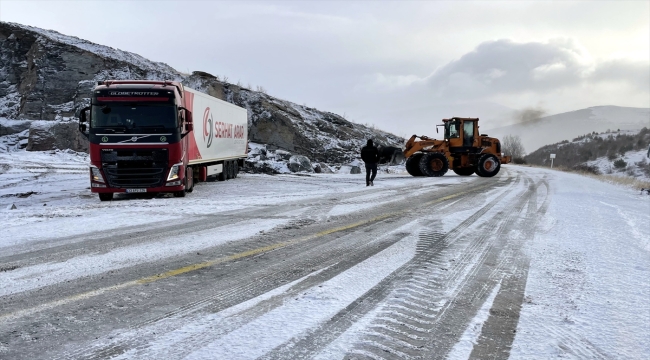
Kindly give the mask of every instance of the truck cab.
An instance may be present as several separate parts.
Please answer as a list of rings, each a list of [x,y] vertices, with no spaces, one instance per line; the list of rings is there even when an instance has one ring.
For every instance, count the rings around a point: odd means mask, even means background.
[[[191,175],[186,172],[188,159],[185,155],[189,144],[187,135],[192,131],[192,113],[185,107],[183,85],[175,82],[137,81],[108,81],[99,83],[92,92],[91,106],[81,111],[79,130],[89,139],[91,192],[99,194],[100,199],[104,201],[112,199],[114,193],[124,192],[131,193],[148,193],[171,192],[178,196],[182,196],[192,188]]]

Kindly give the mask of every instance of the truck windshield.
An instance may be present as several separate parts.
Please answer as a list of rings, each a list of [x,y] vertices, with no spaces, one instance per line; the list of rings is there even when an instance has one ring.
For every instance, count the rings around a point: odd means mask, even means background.
[[[459,136],[459,121],[457,120],[451,120],[446,122],[445,123],[445,139],[456,138],[460,137]]]
[[[177,117],[174,105],[142,104],[107,104],[105,105],[92,105],[91,128],[120,128],[128,130],[133,129],[173,129],[177,127]]]

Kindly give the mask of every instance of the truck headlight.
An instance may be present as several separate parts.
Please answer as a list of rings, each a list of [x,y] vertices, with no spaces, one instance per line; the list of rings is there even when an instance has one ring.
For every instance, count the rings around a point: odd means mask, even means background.
[[[179,163],[174,165],[173,165],[170,170],[167,180],[167,181],[171,181],[177,179],[179,179],[179,173],[178,175],[181,165],[182,167],[183,163]]]
[[[105,180],[104,180],[100,170],[96,167],[92,166],[90,168],[91,176],[91,180],[95,182],[104,183],[105,183]]]

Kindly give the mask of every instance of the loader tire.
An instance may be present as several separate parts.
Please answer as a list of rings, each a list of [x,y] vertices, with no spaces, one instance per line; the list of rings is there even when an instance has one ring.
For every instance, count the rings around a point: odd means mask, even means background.
[[[453,172],[460,176],[469,176],[475,173],[475,171],[473,168],[469,168],[465,167],[467,168],[460,168],[452,169]]]
[[[493,177],[499,172],[500,168],[500,162],[496,156],[491,154],[483,154],[479,159],[476,170],[477,175],[484,177]]]
[[[420,171],[419,164],[421,158],[423,154],[421,153],[416,153],[407,159],[406,162],[405,166],[408,173],[413,176],[423,176],[422,172]]]
[[[423,155],[419,162],[419,168],[423,175],[430,177],[439,177],[444,175],[449,169],[449,165],[447,157],[443,153],[431,152]]]

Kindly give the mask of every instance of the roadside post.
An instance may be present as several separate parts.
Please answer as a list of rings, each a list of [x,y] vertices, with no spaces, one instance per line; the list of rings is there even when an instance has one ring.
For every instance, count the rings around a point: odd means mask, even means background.
[[[553,160],[556,156],[556,154],[550,154],[551,164],[551,170],[553,167]]]

